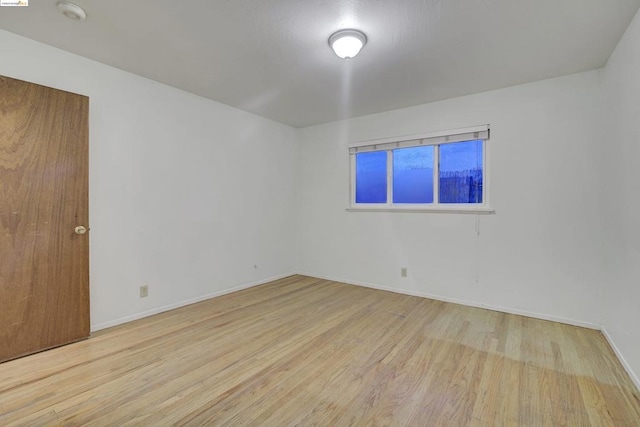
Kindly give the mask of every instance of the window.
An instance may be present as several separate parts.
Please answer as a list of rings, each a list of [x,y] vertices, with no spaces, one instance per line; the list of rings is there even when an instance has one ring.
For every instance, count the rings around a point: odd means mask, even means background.
[[[356,203],[387,203],[387,151],[377,151],[375,152],[361,153],[357,155],[356,166]]]
[[[482,126],[477,128],[405,138],[395,138],[358,144],[350,147],[351,167],[351,209],[391,210],[459,211],[464,212],[491,211],[488,207],[488,189],[486,177],[486,146],[489,139],[489,126]]]
[[[418,147],[401,148],[392,150],[393,162],[393,203],[433,203],[433,180],[434,146],[416,146]]]

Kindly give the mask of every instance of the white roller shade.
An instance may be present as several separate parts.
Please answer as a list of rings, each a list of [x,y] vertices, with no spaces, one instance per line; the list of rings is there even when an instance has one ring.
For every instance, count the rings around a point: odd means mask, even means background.
[[[446,133],[418,135],[410,137],[403,137],[357,143],[349,147],[349,154],[365,152],[390,150],[398,148],[402,148],[413,147],[423,145],[434,145],[474,140],[488,140],[490,136],[490,130],[488,125],[478,127],[458,130]]]

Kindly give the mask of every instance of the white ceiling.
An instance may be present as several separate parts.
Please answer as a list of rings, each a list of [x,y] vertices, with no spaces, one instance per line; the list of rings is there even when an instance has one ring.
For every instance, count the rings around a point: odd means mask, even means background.
[[[1,7],[0,28],[199,95],[294,126],[299,127],[429,102],[602,67],[605,63],[640,6],[640,0],[204,0],[75,0],[89,15],[84,22],[73,22],[57,12],[55,0],[31,0],[29,7]],[[346,62],[335,56],[328,46],[327,38],[340,28],[356,28],[365,32],[369,41],[358,57]]]

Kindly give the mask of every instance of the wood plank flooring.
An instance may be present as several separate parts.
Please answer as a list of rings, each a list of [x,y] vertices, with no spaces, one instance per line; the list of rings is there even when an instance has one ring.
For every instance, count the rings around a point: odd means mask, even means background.
[[[0,426],[75,425],[100,426],[225,425],[236,426],[339,425],[461,426],[640,426],[640,396],[600,332],[561,324],[370,289],[302,276],[294,276],[95,333],[89,340],[0,364]]]

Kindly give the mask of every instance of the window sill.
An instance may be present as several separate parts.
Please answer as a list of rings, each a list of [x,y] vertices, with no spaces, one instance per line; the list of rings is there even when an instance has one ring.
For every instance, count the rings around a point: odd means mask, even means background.
[[[353,212],[391,212],[414,213],[439,213],[462,214],[475,214],[488,215],[495,214],[495,210],[487,207],[470,208],[468,207],[437,207],[423,208],[393,207],[385,206],[383,207],[351,207],[346,209],[346,211]]]

